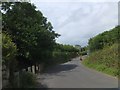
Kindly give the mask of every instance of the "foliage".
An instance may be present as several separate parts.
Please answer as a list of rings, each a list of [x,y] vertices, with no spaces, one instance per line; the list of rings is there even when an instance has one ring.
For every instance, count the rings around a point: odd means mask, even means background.
[[[120,37],[120,26],[118,26],[114,28],[109,31],[106,31],[92,38],[90,38],[89,43],[89,48],[90,52],[93,52],[97,50],[102,49],[106,46],[110,46],[114,44],[114,43],[118,43],[119,39],[120,41],[119,35]]]
[[[22,88],[34,88],[37,82],[36,83],[36,79],[35,75],[31,74],[33,73],[27,72],[21,72],[20,77],[20,83],[19,81],[20,85],[19,87]]]
[[[80,55],[87,55],[88,51],[88,47],[86,46],[82,47],[81,46]]]
[[[13,43],[11,38],[10,37],[7,33],[2,33],[2,57],[3,63],[7,66],[8,66],[8,62],[11,60],[15,59],[15,56],[17,51],[15,43]]]
[[[73,46],[71,45],[65,45],[56,43],[55,48],[54,46],[54,51],[53,51],[51,60],[48,60],[51,62],[47,62],[50,64],[47,66],[52,65],[64,63],[69,61],[73,58],[77,56],[78,56],[78,52],[80,51]]]
[[[66,45],[60,44],[56,44],[55,49],[54,47],[54,51],[57,51],[66,52],[64,51],[69,52],[78,52],[79,50],[73,46],[71,45]]]
[[[2,10],[6,13],[1,13],[3,14],[3,18],[2,22],[3,26],[3,31],[6,31],[11,35],[12,39],[17,46],[18,51],[17,54],[17,59],[19,62],[19,67],[27,67],[34,64],[43,62],[46,63],[48,59],[49,58],[50,58],[52,52],[55,44],[55,38],[59,36],[60,35],[56,33],[52,30],[53,28],[51,23],[47,21],[47,18],[43,16],[43,14],[39,11],[35,9],[37,8],[33,5],[27,2],[6,2],[2,3]]]
[[[120,44],[119,40],[120,41],[119,35],[120,37],[120,26],[118,26],[114,28],[109,31],[106,31],[102,33],[97,35],[89,40],[89,44],[88,48],[90,52],[90,55],[88,57],[83,63],[89,67],[96,69],[96,70],[104,72],[114,76],[118,76],[120,75],[119,68],[120,63],[119,58],[119,48],[118,48]]]
[[[104,72],[111,75],[116,76],[120,75],[119,71],[118,73],[120,62],[119,63],[118,53],[119,55],[118,50],[118,44],[117,43],[111,46],[105,47],[101,50],[99,50],[90,54],[91,55],[87,57],[86,60],[83,61],[83,65],[84,64],[89,67],[92,68],[96,69],[96,70]]]
[[[9,71],[9,80],[10,86],[14,86],[14,73],[17,63],[15,58],[16,56],[17,51],[15,43],[13,43],[11,38],[10,37],[7,33],[2,33],[2,65],[5,65]]]
[[[80,52],[80,56],[81,55],[84,56],[82,55],[87,55],[87,51],[84,51]]]

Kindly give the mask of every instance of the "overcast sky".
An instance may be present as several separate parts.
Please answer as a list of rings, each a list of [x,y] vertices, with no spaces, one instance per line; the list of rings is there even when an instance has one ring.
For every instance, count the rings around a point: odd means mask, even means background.
[[[89,38],[90,38],[102,32],[110,29],[116,27],[114,26],[118,25],[118,0],[80,0],[40,0],[38,3],[38,0],[31,0],[31,2],[35,4],[36,7],[37,5],[37,9],[41,11],[45,17],[49,18],[48,19],[52,24],[54,28],[55,29],[53,30],[62,35],[57,39],[58,44],[59,43],[66,44],[70,44],[74,45],[78,44],[82,46],[86,46],[88,42]]]

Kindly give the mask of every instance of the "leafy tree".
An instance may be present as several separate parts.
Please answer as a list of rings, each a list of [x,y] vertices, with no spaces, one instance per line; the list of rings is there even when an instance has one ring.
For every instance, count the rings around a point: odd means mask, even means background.
[[[20,64],[19,65],[22,67],[26,67],[30,65],[38,63],[43,62],[45,63],[47,59],[45,59],[46,55],[49,56],[51,56],[47,54],[51,54],[52,51],[54,47],[55,43],[55,38],[59,36],[60,35],[56,33],[52,30],[53,28],[50,22],[48,22],[46,17],[44,17],[42,13],[39,11],[37,11],[35,6],[29,3],[25,2],[9,2],[5,3],[2,3],[2,10],[6,13],[3,13],[3,31],[7,31],[11,35],[14,42],[15,43],[16,43],[18,50],[17,56],[17,60],[18,60]],[[23,66],[20,65],[25,65]]]
[[[17,63],[15,58],[16,56],[17,49],[15,43],[12,42],[12,40],[8,34],[4,33],[2,35],[2,60],[3,66],[4,64],[7,68],[8,70],[9,68],[9,81],[12,87],[14,84],[13,80],[14,82],[14,73],[16,66]]]
[[[75,47],[71,45],[65,45],[57,43],[56,44],[54,48],[54,50],[52,56],[53,58],[52,59],[53,63],[50,62],[50,64],[57,64],[64,63],[69,61],[73,58],[77,56],[78,56],[78,54],[79,50]]]
[[[88,47],[86,46],[82,47],[81,46],[80,55],[87,55],[88,51]]]
[[[92,38],[90,38],[89,43],[89,48],[91,52],[101,49],[102,49],[107,46],[111,46],[115,43],[119,43],[120,37],[119,39],[120,33],[120,26],[118,26],[114,28],[109,31],[106,31],[100,34],[99,34],[96,36]]]

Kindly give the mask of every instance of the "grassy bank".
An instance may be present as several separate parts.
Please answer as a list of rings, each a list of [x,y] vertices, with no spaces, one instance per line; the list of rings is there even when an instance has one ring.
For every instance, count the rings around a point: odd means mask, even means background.
[[[115,76],[116,76],[120,75],[120,72],[118,71],[119,69],[118,63],[120,63],[119,61],[118,54],[119,54],[118,51],[118,44],[113,44],[115,45],[105,47],[101,50],[96,51],[90,54],[82,63],[86,66],[90,68],[94,69],[98,71],[103,72],[110,75]]]

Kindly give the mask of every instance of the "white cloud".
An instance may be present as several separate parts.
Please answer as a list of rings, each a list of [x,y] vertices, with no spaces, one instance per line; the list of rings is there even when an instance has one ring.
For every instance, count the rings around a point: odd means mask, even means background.
[[[118,2],[120,0],[33,0],[30,2]]]
[[[97,0],[98,2],[78,2],[78,0],[76,0],[74,1],[76,2],[69,2],[72,0],[64,0],[64,2],[59,0],[58,0],[54,2],[48,3],[48,1],[46,0],[47,1],[40,0],[40,2],[34,2],[34,3],[38,8],[48,19],[53,25],[55,31],[61,34],[61,37],[58,38],[57,41],[58,42],[66,44],[71,44],[76,45],[74,44],[79,44],[83,46],[87,45],[88,39],[91,37],[95,36],[95,35],[111,28],[112,28],[118,24],[118,10],[117,1],[119,0],[114,0],[114,2],[111,1],[113,0],[107,0],[112,2],[106,2],[106,0],[103,0],[100,2],[102,0]],[[34,0],[32,0],[33,3]],[[79,0],[80,1],[82,1],[83,0]],[[97,1],[96,0],[92,0],[95,1]],[[51,0],[53,1],[55,0]]]

